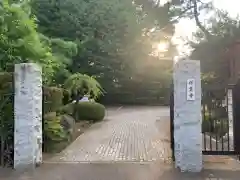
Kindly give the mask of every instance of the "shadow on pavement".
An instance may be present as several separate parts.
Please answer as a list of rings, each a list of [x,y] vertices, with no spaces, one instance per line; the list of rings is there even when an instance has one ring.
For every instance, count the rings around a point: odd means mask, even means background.
[[[119,163],[111,163],[105,164],[101,163],[97,164],[80,164],[45,164],[40,168],[38,168],[35,172],[27,173],[20,175],[16,173],[12,173],[11,177],[0,177],[4,180],[240,180],[240,170],[228,170],[208,169],[204,170],[200,173],[181,173],[176,169],[169,165],[156,163],[146,164]]]
[[[204,170],[200,173],[182,173],[175,169],[165,171],[159,178],[158,176],[158,180],[239,180],[240,178],[240,172],[239,170],[235,171],[229,170]]]

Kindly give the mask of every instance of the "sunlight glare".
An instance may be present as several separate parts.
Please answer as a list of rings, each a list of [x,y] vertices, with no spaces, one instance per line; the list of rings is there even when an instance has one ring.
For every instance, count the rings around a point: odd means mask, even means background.
[[[158,51],[160,52],[164,52],[168,51],[168,45],[169,47],[168,43],[164,42],[162,42],[158,44],[157,47]]]

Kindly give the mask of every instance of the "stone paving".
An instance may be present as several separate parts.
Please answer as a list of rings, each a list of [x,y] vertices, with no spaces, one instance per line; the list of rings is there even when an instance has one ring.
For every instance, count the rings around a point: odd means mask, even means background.
[[[111,161],[120,162],[126,161],[133,162],[133,161],[140,162],[163,161],[169,160],[171,154],[169,144],[169,111],[167,108],[157,107],[133,108],[129,112],[129,108],[115,109],[116,113],[108,112],[109,116],[103,122],[93,125],[87,132],[82,135],[63,152],[50,159],[51,162],[57,162],[61,161],[68,162],[107,162]]]
[[[239,180],[240,174],[240,166],[239,162],[228,156],[204,156],[204,170],[200,173],[180,173],[172,164],[164,161],[170,157],[169,142],[169,126],[168,109],[148,108],[138,109],[132,111],[121,109],[119,113],[109,112],[106,121],[95,125],[62,153],[61,153],[35,170],[20,174],[17,172],[8,172],[0,169],[0,180],[90,180],[178,180]],[[125,131],[128,135],[126,136],[122,135]],[[121,149],[127,149],[130,151],[121,151]],[[150,148],[154,148],[151,152]]]
[[[47,163],[44,164],[39,168],[34,171],[25,173],[20,175],[18,173],[14,173],[8,177],[3,177],[0,170],[0,180],[239,180],[240,174],[240,167],[239,162],[229,162],[234,161],[227,157],[220,158],[215,158],[205,161],[204,170],[200,173],[182,173],[177,169],[175,169],[172,165],[156,162],[147,163],[143,164],[139,163],[76,163],[59,163],[55,164]]]

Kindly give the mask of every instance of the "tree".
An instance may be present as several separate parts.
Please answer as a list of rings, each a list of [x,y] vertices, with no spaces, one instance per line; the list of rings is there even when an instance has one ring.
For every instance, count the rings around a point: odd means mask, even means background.
[[[174,17],[173,21],[177,21],[182,18],[187,18],[194,19],[196,23],[196,25],[203,34],[206,39],[211,39],[212,37],[211,31],[210,33],[208,29],[209,28],[206,28],[204,23],[200,21],[199,15],[203,12],[207,14],[210,12],[214,11],[213,0],[204,1],[200,0],[172,0],[172,4],[175,6],[172,9],[172,14],[173,12],[175,19]]]
[[[79,102],[81,98],[85,95],[91,95],[91,98],[96,99],[101,95],[103,94],[103,90],[101,86],[94,78],[84,74],[77,73],[72,75],[65,81],[64,87],[68,90],[70,95],[72,96],[75,101],[74,110],[74,115],[75,119],[78,119],[77,114],[78,116],[77,107]]]
[[[54,76],[51,83],[52,85],[59,86],[63,85],[65,80],[72,74],[67,70],[67,66],[72,64],[72,57],[76,55],[77,53],[77,44],[71,41],[65,41],[59,38],[50,38],[42,34],[40,34],[40,36],[41,40],[44,45],[45,46],[50,48],[53,56],[54,56],[59,64],[58,67],[54,69],[55,71]]]
[[[231,45],[235,43],[240,37],[240,28],[239,24],[240,22],[238,18],[232,18],[225,12],[220,11],[216,11],[218,15],[208,20],[209,26],[208,30],[211,34],[211,39],[206,39],[204,36],[202,31],[197,32],[195,36],[196,41],[190,43],[193,50],[191,57],[193,59],[199,59],[201,63],[201,70],[203,74],[206,78],[203,79],[203,86],[204,90],[213,92],[214,96],[219,99],[223,99],[225,95],[225,90],[228,86],[229,82],[229,59],[226,55],[228,52]]]
[[[103,94],[103,90],[100,84],[94,78],[89,76],[85,74],[77,73],[76,73],[72,75],[65,81],[64,86],[69,92],[70,94],[74,96],[74,98],[77,102],[85,95],[91,95],[93,99],[97,99],[99,96]]]
[[[11,68],[15,63],[32,62],[38,63],[43,66],[44,80],[45,83],[51,83],[54,78],[55,73],[59,71],[63,66],[64,62],[56,54],[57,51],[53,47],[57,45],[51,45],[51,46],[43,41],[43,36],[37,32],[37,27],[36,20],[34,16],[30,16],[30,8],[28,4],[24,0],[22,3],[12,4],[9,3],[8,0],[4,0],[1,4],[0,13],[0,34],[1,32],[0,41],[1,48],[0,51],[0,70],[4,71],[8,70],[10,65]],[[62,53],[62,57],[66,55]],[[45,36],[45,40],[47,39]]]
[[[138,67],[145,64],[146,59],[149,59],[149,54],[153,51],[152,44],[157,44],[163,40],[169,43],[174,31],[173,23],[169,23],[171,16],[169,12],[170,7],[168,5],[162,6],[157,6],[151,9],[146,8],[142,8],[141,2],[125,0],[121,1],[115,0],[110,1],[106,0],[81,1],[59,0],[53,0],[49,2],[48,0],[33,0],[32,5],[33,9],[32,13],[36,15],[41,33],[49,37],[56,38],[60,38],[65,40],[76,41],[78,45],[78,54],[73,58],[73,62],[66,67],[71,73],[77,73],[88,74],[96,78],[101,84],[107,92],[112,92],[117,91],[119,87],[123,87],[122,92],[127,91],[127,87],[137,81],[136,74],[139,73]]]

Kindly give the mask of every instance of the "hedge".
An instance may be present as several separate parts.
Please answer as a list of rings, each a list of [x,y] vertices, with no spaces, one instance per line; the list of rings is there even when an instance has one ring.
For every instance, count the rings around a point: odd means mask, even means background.
[[[105,116],[105,108],[102,104],[94,102],[79,102],[78,104],[70,103],[66,105],[61,107],[58,111],[59,114],[68,114],[74,117],[76,121],[86,120],[95,121],[102,121]],[[74,110],[76,107],[77,114],[74,114]]]
[[[43,102],[44,100],[43,106],[44,114],[50,112],[54,112],[58,110],[63,104],[62,99],[63,101],[63,89],[55,87],[43,87]]]
[[[94,102],[79,102],[79,104],[77,106],[78,120],[84,120],[101,121],[105,116],[105,108],[102,104]]]

